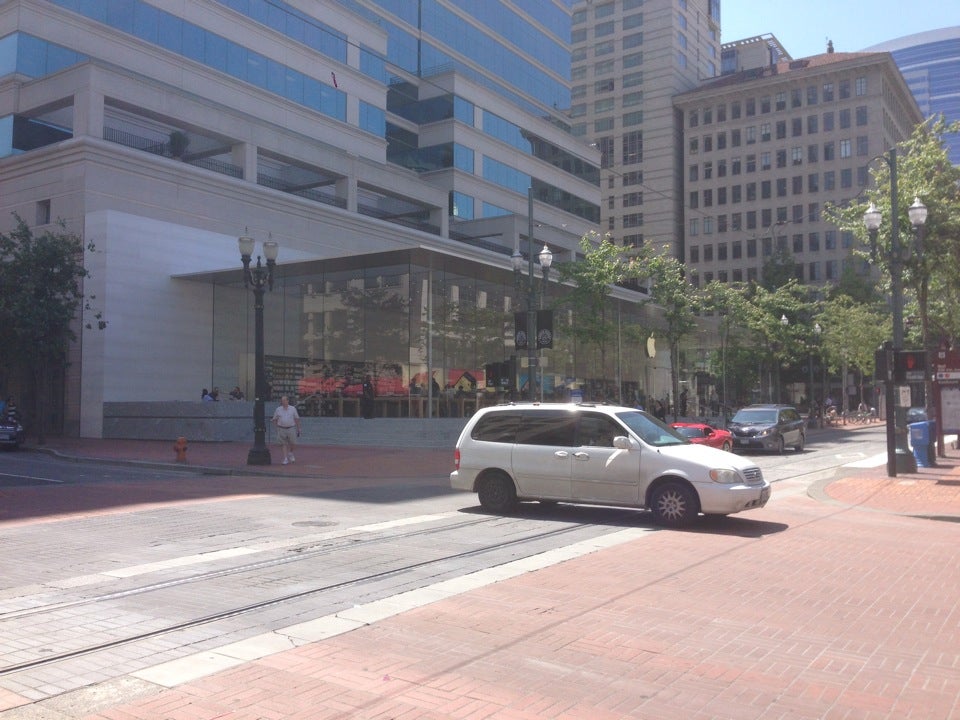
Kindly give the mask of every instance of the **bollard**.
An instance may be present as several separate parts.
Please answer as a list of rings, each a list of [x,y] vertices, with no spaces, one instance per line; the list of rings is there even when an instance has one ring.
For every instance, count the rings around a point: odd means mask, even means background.
[[[176,454],[176,462],[186,462],[186,454],[188,447],[186,438],[180,435],[173,446]]]

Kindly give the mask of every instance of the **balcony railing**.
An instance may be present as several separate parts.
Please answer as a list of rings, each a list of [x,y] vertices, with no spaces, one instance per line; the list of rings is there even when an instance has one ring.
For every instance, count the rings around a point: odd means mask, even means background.
[[[105,140],[156,155],[170,157],[169,146],[168,142],[145,137],[111,127],[105,127],[103,135]],[[240,166],[210,157],[199,157],[191,158],[188,153],[181,159],[187,164],[239,179],[243,177],[243,170]]]

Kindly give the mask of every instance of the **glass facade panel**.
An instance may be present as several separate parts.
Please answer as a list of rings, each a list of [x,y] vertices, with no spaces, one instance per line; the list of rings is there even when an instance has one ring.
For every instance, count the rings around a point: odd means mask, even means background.
[[[487,388],[486,366],[526,354],[513,343],[514,312],[524,310],[526,286],[516,289],[511,271],[473,266],[461,260],[415,252],[336,260],[286,269],[265,304],[265,356],[272,400],[286,393],[305,415],[357,414],[356,388],[367,373],[373,377],[380,403],[378,413],[400,416],[422,413],[421,398],[429,381],[427,358],[433,356],[434,395],[448,384],[473,400],[480,391],[494,400],[494,387]],[[582,340],[583,313],[567,302],[567,289],[551,284],[546,295],[554,307],[554,348],[545,350],[544,397],[560,399],[564,384],[571,377],[584,389],[585,399],[617,398],[622,390],[625,401],[636,402],[645,374],[642,333],[624,333],[619,359],[625,384],[620,389],[599,379],[616,377],[617,356]],[[213,384],[220,387],[238,386],[252,398],[254,326],[249,291],[238,284],[215,284],[214,293]],[[643,325],[643,307],[608,298],[605,314],[626,326]],[[503,379],[500,391],[526,385],[527,368],[519,367],[516,376]],[[449,406],[433,414],[450,412]]]

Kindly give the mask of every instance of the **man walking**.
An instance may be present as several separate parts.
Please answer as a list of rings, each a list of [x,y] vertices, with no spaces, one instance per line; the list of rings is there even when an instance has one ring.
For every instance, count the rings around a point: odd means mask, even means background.
[[[278,437],[283,449],[283,465],[295,462],[293,450],[296,444],[296,440],[300,435],[301,421],[295,406],[290,406],[288,396],[282,396],[281,405],[277,407],[271,421],[276,425]]]

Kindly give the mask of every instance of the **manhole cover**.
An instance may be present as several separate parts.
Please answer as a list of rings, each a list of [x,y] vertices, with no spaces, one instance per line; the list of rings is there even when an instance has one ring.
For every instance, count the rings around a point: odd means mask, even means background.
[[[295,527],[327,527],[336,525],[337,523],[332,521],[318,520],[306,520],[304,521],[298,521],[291,524]]]

